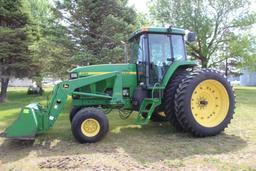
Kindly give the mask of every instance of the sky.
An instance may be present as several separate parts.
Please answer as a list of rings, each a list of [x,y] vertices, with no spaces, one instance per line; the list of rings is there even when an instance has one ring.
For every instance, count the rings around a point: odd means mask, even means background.
[[[129,0],[128,3],[128,5],[132,6],[133,5],[134,5],[136,10],[140,12],[144,12],[147,13],[148,11],[147,3],[151,0]]]

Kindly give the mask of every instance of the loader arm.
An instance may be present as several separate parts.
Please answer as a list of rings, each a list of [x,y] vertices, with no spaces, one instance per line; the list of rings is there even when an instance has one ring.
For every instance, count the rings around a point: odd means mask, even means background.
[[[64,81],[56,85],[52,91],[51,98],[48,104],[48,107],[44,107],[38,103],[33,103],[28,105],[22,109],[17,120],[6,129],[4,133],[5,137],[15,139],[20,139],[24,140],[30,139],[34,139],[36,135],[42,133],[46,132],[49,128],[53,126],[59,115],[63,109],[69,95],[75,92],[76,89],[81,87],[95,83],[107,79],[112,78],[116,79],[114,86],[114,91],[113,96],[105,96],[116,101],[122,101],[122,97],[120,91],[118,94],[117,92],[122,90],[122,80],[119,72],[112,72],[106,74],[87,76],[89,77],[83,77],[76,79]],[[90,96],[100,96],[97,94],[90,94]]]

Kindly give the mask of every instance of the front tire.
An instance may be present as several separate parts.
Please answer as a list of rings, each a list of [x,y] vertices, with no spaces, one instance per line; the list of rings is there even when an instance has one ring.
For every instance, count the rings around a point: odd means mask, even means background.
[[[71,124],[72,122],[72,121],[77,112],[83,108],[78,106],[73,106],[71,110],[70,109],[70,113],[69,117]]]
[[[71,129],[74,136],[80,143],[92,143],[96,142],[100,140],[107,134],[109,127],[108,119],[107,118],[105,114],[100,110],[96,108],[84,108],[77,112],[72,121]]]
[[[224,130],[230,122],[233,116],[234,112],[235,104],[235,100],[234,93],[232,87],[225,77],[222,76],[221,73],[214,70],[208,69],[202,69],[202,70],[193,72],[186,76],[179,85],[175,95],[175,106],[176,116],[179,122],[184,129],[191,133],[195,136],[199,137],[212,136],[218,134]]]

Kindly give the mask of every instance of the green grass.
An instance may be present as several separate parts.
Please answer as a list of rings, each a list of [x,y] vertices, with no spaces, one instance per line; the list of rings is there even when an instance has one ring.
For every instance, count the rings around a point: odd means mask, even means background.
[[[40,168],[54,170],[71,169],[90,169],[88,170],[103,169],[110,170],[115,169],[120,170],[133,169],[165,170],[171,168],[182,170],[187,169],[204,170],[208,169],[219,170],[256,170],[256,87],[236,87],[236,99],[237,103],[234,118],[228,128],[224,132],[217,136],[205,138],[193,138],[190,134],[177,132],[167,123],[151,123],[145,126],[140,126],[134,125],[134,120],[135,114],[125,121],[120,119],[116,110],[108,115],[110,126],[110,131],[106,137],[100,142],[93,144],[80,144],[75,141],[70,130],[70,124],[68,119],[68,115],[71,104],[70,99],[61,115],[52,129],[46,134],[38,136],[35,142],[31,143],[18,142],[14,142],[0,137],[0,168],[5,168],[5,170],[36,170]],[[17,116],[21,107],[36,101],[46,104],[46,96],[41,97],[35,96],[26,96],[26,89],[20,89],[10,88],[8,94],[8,100],[4,103],[0,104],[0,132],[4,130]],[[47,91],[46,95],[50,93]]]

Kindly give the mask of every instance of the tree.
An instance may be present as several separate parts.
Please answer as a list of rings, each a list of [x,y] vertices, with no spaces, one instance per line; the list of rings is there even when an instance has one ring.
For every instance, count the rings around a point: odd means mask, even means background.
[[[70,68],[71,64],[70,59],[72,55],[72,50],[73,45],[67,35],[68,33],[66,28],[61,25],[61,21],[55,14],[55,10],[53,6],[49,1],[35,0],[26,0],[26,6],[29,11],[30,15],[31,23],[29,26],[33,36],[32,37],[33,42],[30,47],[31,55],[34,63],[39,65],[36,70],[33,78],[40,87],[41,85],[42,77],[50,75],[51,76],[62,77],[66,76],[67,69]]]
[[[87,0],[79,1],[66,0],[57,2],[57,6],[60,15],[63,19],[65,24],[69,30],[71,39],[75,41],[75,53],[72,58],[73,63],[80,65],[94,64],[103,63],[115,63],[123,61],[124,52],[123,51],[123,46],[121,42],[127,40],[129,36],[136,21],[136,16],[135,11],[131,8],[127,6],[127,0]]]
[[[8,84],[10,77],[17,77],[21,78],[25,76],[29,76],[33,69],[33,65],[31,65],[31,61],[28,48],[30,42],[29,35],[27,31],[27,25],[29,21],[26,13],[22,11],[22,2],[19,0],[11,0],[13,1],[5,0],[0,0],[0,60],[0,71],[1,85],[0,102],[4,101],[6,97]]]
[[[164,25],[166,24],[173,25],[185,28],[197,32],[197,42],[188,45],[188,50],[193,57],[201,61],[202,67],[210,67],[217,64],[221,62],[226,59],[219,59],[218,52],[222,50],[229,41],[229,37],[230,33],[235,33],[241,29],[249,29],[251,25],[255,23],[256,19],[255,13],[248,10],[250,5],[248,0],[178,0],[153,0],[150,7],[151,14],[156,23]]]
[[[227,47],[229,52],[228,56],[231,58],[236,59],[236,65],[240,68],[245,68],[247,69],[256,71],[256,37],[251,35],[252,34],[246,34],[238,36],[234,35],[233,35],[232,39],[228,42],[228,46]]]

